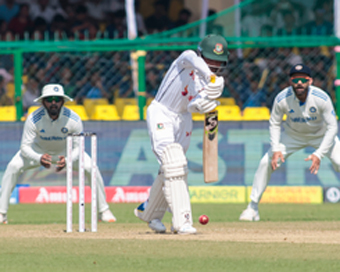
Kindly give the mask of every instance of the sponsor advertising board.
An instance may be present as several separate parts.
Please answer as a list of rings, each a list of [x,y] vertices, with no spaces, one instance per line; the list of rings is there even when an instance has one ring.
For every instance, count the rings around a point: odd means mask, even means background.
[[[238,186],[190,186],[189,189],[190,198],[192,203],[245,203],[249,201],[250,187]],[[323,202],[322,187],[273,187],[269,186],[263,196],[261,203],[301,203],[318,204]],[[19,188],[19,203],[66,203],[66,186],[43,186],[41,187],[23,187]],[[150,186],[136,186],[118,187],[110,186],[105,188],[107,202],[112,203],[140,203],[146,201],[149,195],[150,190]],[[85,186],[85,202],[90,204],[91,198],[91,190],[89,186]],[[72,202],[78,202],[79,192],[78,187],[74,186],[72,192]]]
[[[246,191],[244,186],[203,186],[199,187],[193,186],[189,188],[190,198],[192,203],[246,203]]]
[[[19,193],[19,199],[20,203],[66,203],[66,197],[67,199],[66,191],[67,193],[66,186],[44,186],[40,187],[30,187],[20,188]],[[147,200],[149,194],[150,188],[149,186],[142,186],[120,187],[110,187],[105,188],[107,202],[112,203],[135,203],[143,202]],[[79,191],[77,186],[72,187],[72,201],[75,203],[79,201]],[[89,186],[85,186],[85,203],[91,203],[91,189]]]
[[[323,191],[322,187],[318,186],[268,186],[261,199],[261,203],[296,203],[315,204],[319,204],[323,203]],[[247,192],[248,198],[248,203],[250,200],[250,196],[252,187],[247,188],[248,194]]]
[[[95,131],[98,136],[98,164],[106,186],[151,186],[158,172],[159,165],[152,151],[145,121],[127,122],[84,122],[84,131]],[[255,172],[262,156],[269,149],[269,141],[268,122],[220,122],[218,138],[219,142],[219,155],[218,159],[219,181],[213,186],[251,186]],[[270,181],[270,186],[307,186],[340,187],[340,175],[334,171],[330,162],[327,158],[323,159],[317,175],[309,173],[310,162],[303,161],[307,156],[313,152],[314,148],[306,148],[292,155],[278,170],[274,172]],[[202,141],[203,137],[202,122],[194,122],[192,134],[190,147],[187,152],[189,174],[188,180],[189,186],[204,186],[202,167]],[[22,132],[23,122],[6,123],[0,124],[5,132],[0,135],[0,177],[2,176],[7,164],[19,149]],[[41,167],[24,172],[19,179],[19,183],[35,186],[65,186],[65,171],[56,174],[53,167],[49,170]],[[86,140],[86,150],[90,154],[90,147],[89,140]],[[78,173],[74,173],[75,181]]]

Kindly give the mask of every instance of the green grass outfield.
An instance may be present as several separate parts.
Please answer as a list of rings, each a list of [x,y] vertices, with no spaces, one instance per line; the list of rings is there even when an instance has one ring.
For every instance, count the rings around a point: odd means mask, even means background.
[[[176,235],[169,232],[162,234],[155,234],[148,228],[147,224],[134,217],[133,210],[137,204],[112,204],[111,209],[119,221],[111,224],[99,223],[97,233],[88,232],[84,233],[65,233],[66,225],[66,205],[52,204],[10,205],[8,216],[9,225],[0,225],[0,271],[112,271],[144,271],[148,272],[165,271],[173,272],[186,271],[302,271],[340,271],[340,204],[309,205],[277,204],[260,204],[261,222],[239,222],[237,218],[246,205],[218,204],[193,204],[194,225],[199,232],[195,235]],[[197,222],[200,214],[207,214],[211,221],[204,227]],[[170,230],[171,222],[169,214],[164,217],[165,226]],[[77,206],[74,204],[74,218],[77,218]],[[90,218],[89,207],[87,205],[87,218]],[[78,224],[74,224],[75,230]]]

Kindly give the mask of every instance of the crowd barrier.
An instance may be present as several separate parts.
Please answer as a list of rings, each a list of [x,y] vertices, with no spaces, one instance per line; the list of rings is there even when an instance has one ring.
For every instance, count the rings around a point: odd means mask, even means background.
[[[335,203],[340,201],[340,193],[339,188],[335,187],[327,188],[323,188],[320,186],[269,186],[263,195],[260,203],[286,203],[309,204],[320,204],[324,202],[330,202]],[[251,190],[251,186],[190,186],[189,191],[191,203],[244,204],[249,203]],[[10,204],[24,203],[39,204],[48,203],[52,204],[59,203],[66,203],[67,197],[67,191],[66,186],[17,186],[12,194]],[[107,203],[140,203],[146,201],[149,195],[151,186],[105,186],[106,198]],[[72,190],[72,202],[75,203],[79,202],[79,188],[75,185]],[[85,186],[85,203],[91,203],[91,187]]]
[[[112,122],[88,121],[83,123],[85,131],[93,131],[97,133],[98,139],[98,165],[103,177],[106,186],[150,186],[157,175],[159,166],[152,150],[145,121],[132,121],[128,122],[118,121]],[[219,143],[218,165],[219,173],[219,181],[211,186],[252,186],[254,174],[261,158],[269,147],[269,138],[268,121],[249,122],[242,121],[240,122],[220,122],[218,135]],[[310,162],[304,160],[309,154],[313,152],[313,148],[306,148],[294,154],[272,175],[270,186],[318,186],[325,187],[340,186],[340,174],[334,171],[328,158],[323,159],[318,174],[314,175],[309,172]],[[194,121],[190,147],[187,153],[189,173],[188,182],[190,186],[206,186],[203,181],[202,164],[203,121]],[[19,149],[22,134],[23,122],[2,122],[0,126],[4,133],[0,133],[0,179],[2,176],[8,163]],[[62,171],[58,173],[54,172],[54,167],[47,169],[41,167],[24,172],[19,179],[19,184],[28,184],[32,186],[65,186],[66,172]],[[77,172],[73,178],[77,181]],[[89,149],[89,142],[85,147]],[[89,154],[91,150],[86,150]]]

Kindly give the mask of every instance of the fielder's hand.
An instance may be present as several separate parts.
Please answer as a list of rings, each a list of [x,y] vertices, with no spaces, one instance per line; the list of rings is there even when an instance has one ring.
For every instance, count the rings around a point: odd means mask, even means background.
[[[273,170],[275,170],[279,167],[278,162],[279,158],[283,164],[285,162],[284,157],[281,151],[276,151],[278,152],[274,152],[272,158],[271,165]]]
[[[47,168],[47,169],[51,167],[52,157],[48,154],[46,153],[42,155],[40,159],[40,162],[43,167]]]
[[[221,96],[222,93],[224,88],[224,79],[223,77],[215,76],[215,80],[211,80],[204,88],[204,89],[207,94],[209,99],[216,99]]]
[[[310,168],[309,169],[311,173],[316,175],[318,172],[320,165],[320,160],[316,155],[312,154],[308,156],[305,160],[306,161],[312,160],[312,164]]]
[[[66,165],[66,161],[64,156],[59,156],[59,161],[57,161],[56,173],[57,172],[58,172],[62,170]]]

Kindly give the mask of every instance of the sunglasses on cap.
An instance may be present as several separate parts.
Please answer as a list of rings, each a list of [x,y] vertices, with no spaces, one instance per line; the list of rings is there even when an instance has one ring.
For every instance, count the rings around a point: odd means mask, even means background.
[[[297,84],[300,80],[303,84],[309,81],[309,78],[299,77],[295,77],[297,78],[293,78],[292,81],[294,84]]]
[[[44,100],[45,101],[49,103],[52,103],[54,101],[57,103],[63,101],[63,98],[60,96],[48,96],[50,97],[45,97]]]

